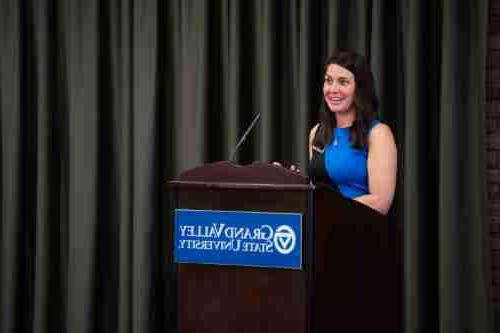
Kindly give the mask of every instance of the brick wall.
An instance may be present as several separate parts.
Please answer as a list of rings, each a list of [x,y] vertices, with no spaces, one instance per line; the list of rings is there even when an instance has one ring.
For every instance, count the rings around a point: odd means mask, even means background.
[[[488,216],[488,235],[490,239],[488,247],[491,251],[491,264],[492,294],[493,300],[499,308],[500,304],[500,0],[490,0],[489,5],[488,22],[487,61],[486,104],[487,102],[486,119],[487,186],[488,198],[487,202]]]

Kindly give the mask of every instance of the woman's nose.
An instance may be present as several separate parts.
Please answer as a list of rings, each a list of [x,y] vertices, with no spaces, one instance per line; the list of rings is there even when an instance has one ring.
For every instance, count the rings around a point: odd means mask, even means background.
[[[329,84],[329,90],[333,92],[337,92],[339,91],[339,87],[338,83],[334,81],[330,86]]]

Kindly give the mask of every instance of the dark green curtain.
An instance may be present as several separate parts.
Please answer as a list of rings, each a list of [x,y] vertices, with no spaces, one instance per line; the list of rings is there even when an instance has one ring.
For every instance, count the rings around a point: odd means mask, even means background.
[[[449,0],[397,1],[203,0],[0,0],[0,185],[0,276],[0,332],[173,332],[175,328],[175,294],[166,233],[169,213],[164,184],[181,171],[207,162],[228,159],[240,135],[258,111],[263,118],[236,155],[241,164],[257,160],[288,160],[306,168],[308,130],[316,121],[321,98],[322,62],[334,48],[351,48],[367,56],[372,65],[381,102],[380,117],[393,128],[399,149],[399,183],[391,219],[405,228],[406,332],[493,332],[494,319],[487,276],[484,230],[485,222],[484,125],[487,0],[456,2]]]

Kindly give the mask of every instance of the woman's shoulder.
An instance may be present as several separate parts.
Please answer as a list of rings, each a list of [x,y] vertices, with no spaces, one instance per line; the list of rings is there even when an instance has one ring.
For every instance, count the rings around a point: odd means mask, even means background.
[[[389,125],[379,120],[374,120],[370,128],[370,134],[372,134],[372,133],[376,135],[382,133],[383,136],[384,132],[386,134],[392,133],[392,131]]]
[[[392,130],[389,125],[380,121],[376,121],[378,122],[371,127],[369,137],[370,143],[375,142],[387,142],[387,140],[392,141],[394,141],[394,138]]]

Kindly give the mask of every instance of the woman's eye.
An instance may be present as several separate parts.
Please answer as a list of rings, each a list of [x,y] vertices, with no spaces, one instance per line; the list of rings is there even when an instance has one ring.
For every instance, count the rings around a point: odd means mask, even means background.
[[[325,82],[330,85],[333,84],[333,80],[329,77],[325,77]]]
[[[343,86],[345,86],[349,84],[349,80],[340,80],[339,83]]]

